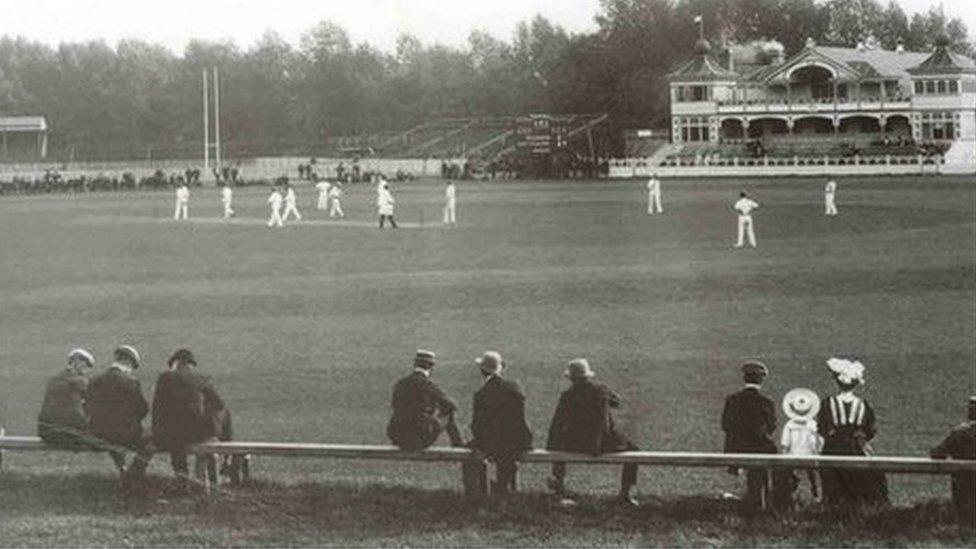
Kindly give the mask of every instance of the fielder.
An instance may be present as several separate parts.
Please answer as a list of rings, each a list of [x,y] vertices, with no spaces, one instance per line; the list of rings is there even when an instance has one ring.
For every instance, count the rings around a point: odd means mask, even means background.
[[[443,224],[456,225],[456,189],[455,185],[452,181],[448,181],[446,185],[445,200],[446,200],[443,213]]]
[[[383,182],[377,193],[377,204],[379,216],[379,228],[383,229],[385,220],[388,219],[392,228],[396,229],[397,225],[394,219],[394,212],[395,200],[391,192],[387,183]]]
[[[648,214],[654,214],[656,209],[658,213],[663,213],[661,202],[661,190],[660,181],[655,173],[647,183],[648,197]]]
[[[317,183],[315,186],[319,193],[318,195],[317,210],[324,211],[328,210],[328,203],[330,188],[331,186],[329,182],[323,179]]]
[[[190,195],[189,190],[185,183],[181,182],[176,191],[176,202],[174,216],[174,220],[188,219],[188,204]]]
[[[284,213],[282,217],[283,221],[288,220],[293,213],[296,220],[301,221],[302,217],[297,208],[297,196],[293,187],[292,187],[286,183],[286,193],[284,198],[285,208]]]
[[[830,216],[836,216],[838,212],[835,201],[837,183],[832,179],[827,182],[825,189],[825,215]]]
[[[234,216],[235,212],[232,208],[232,203],[233,193],[230,184],[225,184],[221,189],[221,200],[223,207],[223,219],[228,219]]]
[[[734,204],[734,208],[738,213],[738,232],[736,248],[741,248],[744,243],[744,238],[747,234],[751,247],[756,248],[756,241],[751,214],[752,211],[759,207],[758,203],[749,198],[744,190],[740,194],[740,199]]]
[[[343,192],[341,184],[337,181],[331,188],[329,192],[329,197],[331,200],[331,208],[328,217],[333,218],[337,216],[344,218],[344,213],[341,206],[341,199]]]
[[[283,198],[278,188],[279,187],[273,187],[268,202],[270,206],[270,217],[267,226],[269,227],[283,227],[284,224],[281,212],[283,202]]]

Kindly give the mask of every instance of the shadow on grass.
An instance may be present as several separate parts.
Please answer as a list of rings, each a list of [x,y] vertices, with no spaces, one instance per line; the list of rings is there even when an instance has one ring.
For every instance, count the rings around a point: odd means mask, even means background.
[[[210,545],[491,545],[700,545],[723,546],[764,545],[929,545],[976,546],[976,536],[960,534],[953,524],[952,508],[947,501],[924,502],[909,508],[868,509],[853,513],[811,507],[796,513],[747,519],[739,514],[735,502],[706,497],[648,498],[639,509],[622,509],[611,499],[582,496],[577,507],[563,508],[548,494],[526,493],[481,505],[467,502],[460,493],[378,484],[286,484],[258,481],[242,487],[227,487],[214,499],[173,495],[169,479],[149,477],[145,493],[137,497],[123,496],[114,477],[91,475],[36,475],[0,473],[0,506],[7,518],[69,515],[96,518],[124,527],[128,520],[181,524],[200,533],[199,542]],[[131,541],[147,545],[168,545],[178,540],[165,528],[156,528]],[[19,532],[19,540],[30,539],[30,532]]]

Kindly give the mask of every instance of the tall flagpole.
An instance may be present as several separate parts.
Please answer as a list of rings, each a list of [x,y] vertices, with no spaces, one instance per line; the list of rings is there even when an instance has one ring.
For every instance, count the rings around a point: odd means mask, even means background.
[[[222,165],[221,150],[220,125],[220,104],[219,81],[219,75],[217,67],[213,67],[214,96],[214,121],[215,127],[214,131],[215,135],[215,158],[217,169],[220,169]]]
[[[203,68],[202,72],[203,94],[203,119],[204,141],[204,169],[203,178],[209,177],[209,150],[210,146],[209,135],[209,104],[207,70]]]

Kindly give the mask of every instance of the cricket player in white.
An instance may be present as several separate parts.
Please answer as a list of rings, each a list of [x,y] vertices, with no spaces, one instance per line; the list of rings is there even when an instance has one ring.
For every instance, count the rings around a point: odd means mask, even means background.
[[[377,194],[377,203],[379,218],[379,227],[381,230],[384,226],[384,222],[388,219],[392,228],[396,229],[397,225],[394,218],[395,199],[387,183],[383,182]]]
[[[233,193],[229,184],[225,184],[221,189],[221,200],[223,207],[223,219],[228,219],[234,216],[235,212],[232,208],[232,203]]]
[[[282,218],[286,222],[293,213],[296,220],[301,221],[302,217],[297,209],[297,196],[293,187],[286,185],[286,193],[284,198],[285,208]]]
[[[838,214],[838,212],[835,201],[835,197],[837,185],[835,181],[832,179],[827,182],[825,189],[825,215],[830,216],[834,216]]]
[[[651,178],[647,183],[648,197],[648,214],[654,214],[656,209],[658,213],[664,213],[661,204],[661,190],[660,181],[657,176],[657,174],[653,174]]]
[[[756,247],[756,241],[751,214],[752,211],[759,207],[758,203],[749,198],[744,191],[740,193],[740,199],[734,204],[734,208],[738,213],[738,232],[736,248],[741,248],[744,243],[744,238],[747,233],[750,245],[754,248]]]
[[[283,227],[284,225],[281,213],[283,198],[278,188],[273,186],[268,202],[270,206],[270,217],[267,226],[270,227]]]
[[[456,188],[453,181],[448,181],[446,186],[445,197],[445,203],[443,215],[443,223],[452,225],[456,224]]]
[[[328,217],[333,218],[337,216],[344,218],[344,213],[341,206],[341,198],[343,194],[342,185],[337,181],[331,188],[329,192],[329,196],[331,200],[331,208]]]
[[[189,190],[185,183],[181,183],[179,187],[176,190],[176,202],[174,216],[174,220],[179,220],[181,219],[186,220],[188,217],[188,204],[190,195]]]
[[[328,208],[329,191],[331,186],[329,182],[323,179],[316,184],[316,188],[319,192],[318,196],[317,209],[321,211],[326,211]]]

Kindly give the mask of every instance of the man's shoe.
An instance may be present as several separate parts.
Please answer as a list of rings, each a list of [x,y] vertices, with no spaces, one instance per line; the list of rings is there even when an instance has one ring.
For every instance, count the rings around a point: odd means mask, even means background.
[[[617,502],[620,506],[628,508],[636,508],[641,507],[639,503],[633,496],[622,494],[617,497]]]

